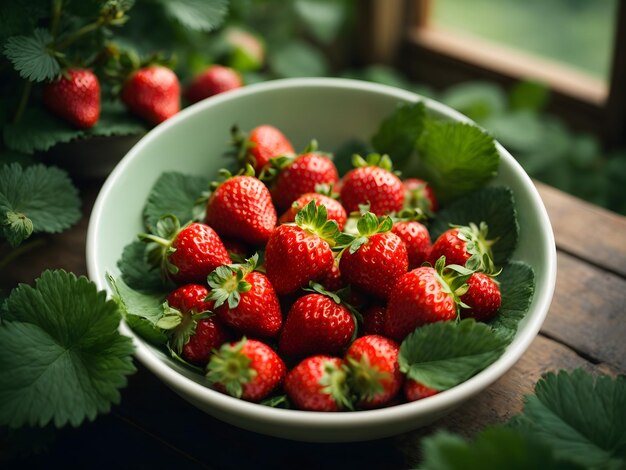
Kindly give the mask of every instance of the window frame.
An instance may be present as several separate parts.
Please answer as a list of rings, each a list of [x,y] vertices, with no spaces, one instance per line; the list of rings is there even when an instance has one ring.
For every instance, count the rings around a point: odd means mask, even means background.
[[[361,19],[370,32],[362,49],[366,62],[393,64],[413,79],[439,89],[467,81],[484,80],[495,81],[507,87],[518,81],[530,78],[540,80],[548,85],[552,92],[548,112],[558,115],[575,130],[594,133],[599,136],[608,149],[626,145],[626,0],[619,0],[616,18],[616,33],[614,38],[611,73],[608,85],[603,82],[552,61],[483,40],[469,38],[436,28],[428,24],[434,0],[365,0]]]

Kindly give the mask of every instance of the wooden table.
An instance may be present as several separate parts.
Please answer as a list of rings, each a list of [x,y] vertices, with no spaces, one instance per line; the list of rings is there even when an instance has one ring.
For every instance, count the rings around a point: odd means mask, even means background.
[[[419,463],[420,438],[442,428],[469,437],[488,425],[505,421],[522,410],[524,394],[532,392],[535,383],[544,372],[581,367],[595,373],[626,374],[626,308],[626,218],[588,204],[547,186],[536,183],[554,226],[558,251],[558,280],[550,312],[540,334],[517,364],[486,391],[432,426],[395,437],[366,443],[334,444],[314,444],[293,442],[247,432],[218,421],[199,411],[172,392],[138,363],[138,370],[122,393],[122,401],[111,413],[77,429],[65,429],[53,434],[53,439],[40,454],[21,456],[18,462],[29,466],[116,467],[131,468],[146,467],[203,468],[407,468]],[[82,187],[85,216],[78,226],[62,234],[51,237],[48,244],[24,256],[0,274],[0,285],[11,285],[17,282],[32,282],[45,268],[63,268],[79,274],[86,274],[84,251],[88,216],[99,186],[91,183]],[[0,450],[9,444],[0,442]]]

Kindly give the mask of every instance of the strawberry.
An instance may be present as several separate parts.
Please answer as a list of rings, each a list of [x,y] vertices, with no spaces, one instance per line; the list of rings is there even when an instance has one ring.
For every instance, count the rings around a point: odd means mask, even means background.
[[[171,280],[177,284],[194,283],[204,283],[208,274],[220,266],[231,262],[226,249],[215,231],[207,225],[199,223],[193,223],[181,228],[178,219],[171,215],[166,215],[157,222],[155,234],[140,234],[139,238],[149,243],[148,250],[148,258],[153,266],[160,266],[163,278]]]
[[[298,156],[289,162],[288,158],[277,159],[275,163],[279,168],[274,185],[271,192],[275,204],[278,208],[285,209],[289,207],[292,203],[302,195],[311,192],[315,192],[317,185],[333,185],[337,183],[339,179],[337,170],[331,159],[327,156],[313,151]]]
[[[167,297],[167,308],[163,317],[157,322],[157,326],[166,330],[169,337],[169,344],[173,351],[180,355],[186,360],[191,363],[203,366],[207,364],[213,349],[217,348],[230,339],[230,333],[222,323],[214,316],[206,316],[214,309],[214,302],[205,300],[209,293],[207,288],[198,284],[187,284],[178,288]]]
[[[341,185],[341,200],[347,212],[354,212],[359,211],[359,205],[369,204],[369,210],[377,215],[384,215],[401,210],[404,203],[405,191],[401,180],[391,172],[392,167],[390,157],[376,154],[369,154],[366,160],[356,154],[352,162],[356,168],[350,171],[343,177]]]
[[[441,256],[445,256],[448,263],[464,266],[474,271],[481,271],[490,274],[495,273],[496,269],[494,265],[491,247],[496,240],[486,240],[488,229],[486,222],[481,222],[478,227],[472,222],[467,226],[460,226],[454,227],[442,233],[432,245],[429,257],[429,262],[434,265]]]
[[[274,289],[265,275],[254,271],[259,255],[255,255],[242,264],[225,265],[218,268],[208,276],[208,284],[213,289],[208,299],[215,301],[215,311],[222,322],[242,334],[255,337],[268,338],[276,336],[282,325],[282,316],[279,302]]]
[[[445,266],[445,260],[443,256],[434,267],[424,266],[417,268],[400,277],[389,298],[384,324],[384,332],[386,336],[400,342],[417,327],[430,323],[453,320],[457,317],[458,306],[461,302],[458,296],[463,294],[467,288],[466,280],[472,272],[459,266]]]
[[[286,375],[284,388],[291,402],[299,409],[313,411],[339,411],[352,408],[348,398],[349,394],[347,379],[347,372],[344,362],[340,358],[322,355],[315,355],[303,360]]]
[[[354,237],[345,235],[341,238],[351,242],[341,254],[339,269],[343,277],[349,284],[361,289],[379,298],[386,299],[399,277],[406,273],[408,268],[408,257],[405,244],[398,236],[390,232],[393,223],[388,216],[379,223],[378,219],[373,213],[369,212],[361,217],[356,225],[360,236]]]
[[[430,214],[437,212],[439,208],[439,203],[430,185],[426,181],[416,178],[407,178],[403,183],[405,190],[405,207],[420,209],[425,213]]]
[[[471,275],[467,281],[468,289],[466,293],[460,296],[461,301],[467,305],[470,309],[462,308],[461,313],[462,318],[472,317],[479,321],[490,321],[498,312],[501,305],[501,295],[498,283],[494,278],[481,272],[476,272]]]
[[[356,325],[354,317],[337,295],[326,292],[318,285],[315,293],[309,294],[299,298],[290,309],[279,339],[279,349],[280,353],[290,357],[302,357],[315,354],[340,354],[355,335]]]
[[[43,92],[43,101],[47,108],[54,113],[78,128],[90,128],[96,124],[100,115],[100,86],[98,78],[92,71],[86,69],[70,68],[56,80],[45,85]]]
[[[261,245],[267,242],[276,225],[277,217],[276,211],[273,205],[269,191],[263,183],[255,177],[246,174],[228,178],[215,189],[208,200],[205,221],[217,231],[223,237],[231,237],[255,245]]]
[[[407,401],[415,401],[432,396],[440,392],[435,389],[426,386],[419,382],[414,380],[407,377],[404,384],[403,388],[403,392],[405,397]]]
[[[241,78],[237,72],[232,68],[219,65],[212,65],[195,77],[189,86],[185,89],[185,98],[192,103],[195,103],[209,97],[228,91],[242,87],[243,83]]]
[[[279,129],[270,125],[261,125],[251,130],[247,136],[243,133],[235,126],[231,131],[233,145],[235,146],[237,155],[239,160],[242,164],[250,163],[258,176],[269,164],[271,158],[287,155],[291,155],[295,153],[292,144]]]
[[[351,344],[346,353],[344,359],[349,368],[350,383],[352,391],[356,394],[359,407],[368,409],[377,408],[383,406],[392,400],[401,388],[404,377],[400,370],[398,362],[399,345],[392,340],[378,335],[368,335],[357,339]]]
[[[242,262],[248,257],[249,251],[248,247],[243,243],[238,240],[232,239],[221,239],[231,259],[236,262]]]
[[[287,369],[283,361],[268,345],[256,340],[244,338],[236,343],[226,343],[212,356],[207,368],[207,377],[210,383],[214,385],[216,389],[235,397],[254,402],[258,402],[266,397],[279,387],[285,378]]]
[[[158,124],[175,115],[180,109],[180,86],[177,76],[171,69],[157,65],[140,68],[128,78],[123,87],[121,95],[121,99],[131,111],[152,124]]]
[[[319,279],[319,283],[328,291],[337,291],[346,287],[346,283],[341,274],[338,263],[338,259],[335,257],[331,268],[326,275]]]
[[[314,200],[317,206],[323,205],[326,207],[328,219],[336,221],[340,231],[343,229],[347,219],[347,214],[340,202],[333,198],[325,195],[313,192],[306,193],[297,198],[285,212],[280,216],[279,221],[280,224],[294,222],[296,214],[311,201]]]
[[[300,288],[308,285],[310,281],[315,281],[324,277],[332,268],[334,260],[331,248],[339,234],[336,222],[327,220],[326,208],[322,205],[317,208],[315,201],[311,201],[296,216],[295,225],[281,225],[274,230],[266,246],[265,263],[267,275],[278,294],[284,295],[296,292]]]
[[[391,232],[397,235],[405,243],[407,251],[409,263],[409,269],[413,269],[420,266],[427,260],[430,253],[431,241],[428,229],[422,224],[415,220],[402,220],[394,223]]]
[[[361,334],[364,335],[383,335],[384,315],[385,317],[386,307],[379,305],[373,305],[363,312],[363,322]]]

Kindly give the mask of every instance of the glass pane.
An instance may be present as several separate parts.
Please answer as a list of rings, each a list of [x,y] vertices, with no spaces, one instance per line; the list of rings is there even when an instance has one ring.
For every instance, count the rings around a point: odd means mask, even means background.
[[[618,0],[472,0],[435,0],[433,4],[432,24],[459,33],[468,34],[493,41],[503,45],[513,47],[564,63],[571,67],[608,81],[610,70],[611,54]]]

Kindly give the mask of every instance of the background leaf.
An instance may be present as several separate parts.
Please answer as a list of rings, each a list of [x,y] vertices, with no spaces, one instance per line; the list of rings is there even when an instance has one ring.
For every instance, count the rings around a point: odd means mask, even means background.
[[[325,56],[317,49],[303,41],[298,40],[294,40],[275,48],[268,59],[271,68],[274,73],[280,77],[286,78],[299,77],[314,77],[327,75],[328,71],[328,65]]]
[[[570,373],[562,371],[557,374],[548,373],[536,384],[534,396],[527,396],[523,412],[514,423],[516,427],[553,447],[556,456],[576,462],[588,468],[623,468],[626,463],[626,377],[620,376],[614,379],[607,376],[595,378],[582,370],[578,369]]]
[[[440,101],[464,114],[473,120],[478,121],[494,115],[499,115],[506,109],[507,103],[507,97],[503,89],[495,83],[478,81],[476,82],[467,82],[448,88],[440,97]]]
[[[448,205],[437,213],[430,230],[433,241],[446,230],[450,228],[450,224],[461,225],[466,225],[471,222],[478,223],[485,221],[488,226],[488,239],[497,239],[492,248],[495,264],[501,267],[505,265],[515,250],[519,234],[519,227],[513,194],[509,188],[500,186],[484,188]]]
[[[471,444],[458,436],[442,431],[423,440],[422,445],[424,460],[420,468],[427,470],[499,470],[505,468],[509,470],[543,469],[550,470],[582,469],[582,467],[569,462],[557,460],[552,454],[550,447],[537,440],[504,427],[490,427],[477,435]]]
[[[34,233],[56,233],[67,229],[79,220],[81,216],[78,192],[65,172],[55,167],[47,167],[41,164],[34,165],[23,169],[18,163],[0,167],[0,223],[7,239],[11,237],[5,232],[12,229],[7,225],[7,215],[12,213],[25,215],[32,223]],[[24,238],[18,237],[13,245],[19,244]]]
[[[343,1],[330,0],[295,0],[294,5],[295,12],[305,26],[314,36],[317,40],[327,44],[331,42],[337,37],[346,18],[347,11],[346,6]]]
[[[117,330],[121,318],[114,301],[107,301],[105,291],[98,292],[95,285],[84,277],[79,278],[64,271],[45,271],[32,287],[22,284],[10,294],[0,330],[0,398],[0,424],[16,427],[27,425],[43,426],[52,421],[58,428],[68,424],[78,426],[86,419],[93,420],[98,413],[108,412],[112,403],[118,403],[120,399],[119,388],[126,386],[126,375],[135,371],[131,357],[133,349],[130,339],[121,336]]]
[[[39,28],[35,29],[32,36],[15,36],[8,38],[5,44],[4,51],[5,55],[11,62],[22,78],[32,81],[40,82],[46,80],[51,80],[57,77],[60,72],[60,65],[48,47],[53,39],[49,32]]]
[[[146,243],[142,241],[136,240],[125,246],[122,255],[117,264],[122,274],[123,281],[132,289],[143,291],[158,291],[164,289],[164,282],[162,281],[159,269],[155,269],[149,264],[146,253]]]
[[[509,106],[511,110],[528,109],[535,111],[542,111],[546,106],[548,102],[550,94],[550,90],[545,84],[534,81],[523,81],[514,85],[509,94]]]
[[[228,0],[160,0],[167,14],[178,21],[187,28],[200,31],[209,32],[220,26],[223,22],[228,10]]]
[[[498,335],[486,324],[476,322],[472,319],[466,319],[457,323],[453,321],[432,323],[418,328],[403,341],[400,349],[399,362],[401,369],[411,378],[429,387],[439,390],[446,390],[468,379],[495,361],[502,353],[507,343],[506,339]]]

